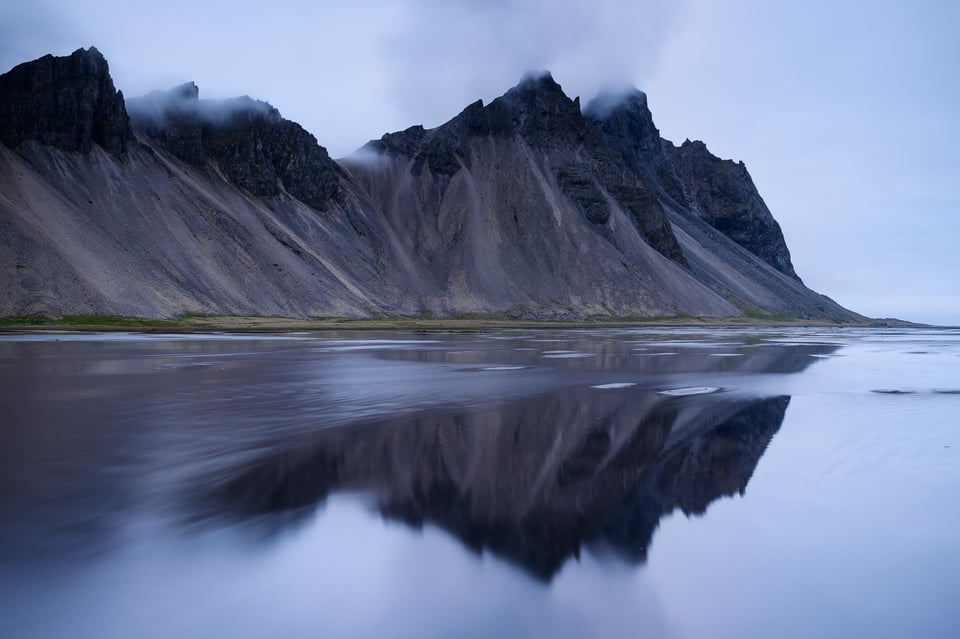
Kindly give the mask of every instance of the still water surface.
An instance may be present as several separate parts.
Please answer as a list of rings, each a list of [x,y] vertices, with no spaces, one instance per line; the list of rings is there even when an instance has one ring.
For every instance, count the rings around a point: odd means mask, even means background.
[[[761,329],[613,329],[553,332],[513,331],[468,334],[358,333],[270,336],[0,335],[0,636],[13,638],[228,637],[957,637],[960,628],[960,332],[939,330]]]

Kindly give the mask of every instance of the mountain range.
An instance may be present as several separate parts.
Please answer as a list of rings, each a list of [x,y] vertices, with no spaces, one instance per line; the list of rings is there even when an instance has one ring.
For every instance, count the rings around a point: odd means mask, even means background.
[[[344,159],[334,160],[311,134],[266,103],[255,99],[205,100],[193,83],[127,100],[114,86],[106,59],[92,46],[64,57],[44,56],[0,76],[0,316],[100,314],[166,318],[188,313],[301,317],[464,316],[494,314],[522,319],[581,319],[593,317],[779,317],[852,322],[866,319],[806,287],[794,269],[783,235],[743,164],[714,157],[702,142],[672,143],[660,137],[642,91],[601,95],[585,106],[567,96],[549,73],[532,74],[488,105],[479,100],[438,128],[416,126],[375,139]]]

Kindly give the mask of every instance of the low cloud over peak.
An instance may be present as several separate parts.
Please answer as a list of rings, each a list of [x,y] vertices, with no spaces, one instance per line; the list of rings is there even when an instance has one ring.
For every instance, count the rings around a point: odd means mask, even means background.
[[[228,120],[241,113],[262,115],[273,118],[279,119],[280,113],[268,103],[245,96],[220,100],[199,99],[199,87],[191,81],[167,90],[155,90],[144,96],[127,99],[127,110],[132,119],[157,125],[162,124],[167,118],[185,115],[191,115],[205,122],[220,123]]]

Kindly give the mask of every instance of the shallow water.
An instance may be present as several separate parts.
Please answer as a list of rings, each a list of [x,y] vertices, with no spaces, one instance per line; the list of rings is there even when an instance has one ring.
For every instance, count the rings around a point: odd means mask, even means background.
[[[0,633],[5,637],[639,637],[955,637],[960,626],[960,331],[696,328],[497,332],[465,334],[370,333],[278,336],[7,335],[0,339]]]

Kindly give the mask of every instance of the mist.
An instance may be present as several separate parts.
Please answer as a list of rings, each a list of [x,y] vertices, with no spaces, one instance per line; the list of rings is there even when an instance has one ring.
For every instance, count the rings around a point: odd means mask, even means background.
[[[280,119],[279,112],[267,102],[252,99],[248,96],[217,100],[199,99],[199,88],[192,81],[165,91],[157,90],[143,96],[125,99],[126,109],[132,120],[155,126],[162,126],[170,117],[194,117],[202,123],[220,125],[227,123],[240,114],[265,116],[275,119]]]
[[[440,0],[420,0],[401,30],[386,37],[384,47],[390,70],[388,75],[391,94],[403,114],[418,114],[425,126],[436,126],[457,113],[467,104],[481,97],[486,103],[503,93],[531,71],[549,70],[570,97],[590,98],[606,87],[642,84],[652,71],[679,4],[675,2],[615,0],[594,3],[565,1],[548,3],[526,0],[510,0],[492,3],[474,2],[451,3]]]

